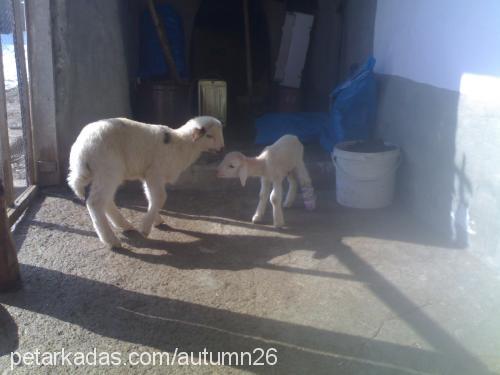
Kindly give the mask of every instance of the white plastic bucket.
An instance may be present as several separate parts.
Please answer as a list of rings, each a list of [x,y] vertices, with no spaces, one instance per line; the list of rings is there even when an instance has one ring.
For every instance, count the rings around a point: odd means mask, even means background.
[[[350,146],[356,143],[356,141],[339,143],[335,148],[332,157],[336,170],[336,194],[337,202],[341,205],[354,208],[373,209],[387,207],[392,203],[394,195],[396,172],[400,164],[400,151],[398,147],[389,143],[384,143],[385,147],[385,151],[373,152],[358,152],[348,151]]]

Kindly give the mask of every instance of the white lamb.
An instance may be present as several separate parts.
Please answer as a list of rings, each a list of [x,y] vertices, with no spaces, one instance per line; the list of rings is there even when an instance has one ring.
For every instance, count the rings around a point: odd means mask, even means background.
[[[166,183],[174,183],[182,172],[188,167],[205,151],[219,151],[223,149],[224,143],[221,122],[213,117],[201,116],[190,120],[177,130],[166,126],[146,124],[123,118],[117,118],[98,121],[85,126],[71,148],[68,184],[79,198],[85,199],[85,187],[90,184],[90,189],[86,202],[95,230],[102,242],[113,247],[119,247],[121,244],[109,225],[108,218],[114,227],[124,230],[134,230],[132,224],[123,217],[114,202],[114,195],[119,185],[125,180],[141,180],[149,203],[147,212],[140,228],[141,234],[148,236],[153,225],[158,225],[163,222],[158,210],[164,205],[167,196],[165,188]]]
[[[283,190],[282,183],[286,176],[289,183],[289,189],[283,207],[290,207],[296,198],[297,188],[297,178],[300,184],[306,208],[310,210],[315,209],[315,197],[310,177],[303,161],[303,146],[296,136],[286,134],[270,146],[266,147],[258,157],[247,157],[239,152],[231,152],[227,154],[219,166],[217,172],[218,177],[229,178],[239,177],[243,187],[248,177],[261,177],[260,199],[255,213],[252,219],[254,223],[262,221],[266,208],[267,202],[272,184],[273,189],[269,198],[273,208],[273,225],[282,228],[285,224],[282,209]]]

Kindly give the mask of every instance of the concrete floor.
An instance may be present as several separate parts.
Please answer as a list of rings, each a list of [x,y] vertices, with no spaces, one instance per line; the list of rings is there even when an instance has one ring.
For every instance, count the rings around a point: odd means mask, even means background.
[[[321,194],[319,211],[310,213],[296,207],[285,213],[289,228],[280,232],[269,226],[249,224],[257,199],[254,184],[246,189],[208,192],[174,191],[170,193],[164,214],[168,225],[153,231],[148,240],[135,235],[123,236],[126,248],[114,252],[102,246],[94,233],[85,207],[75,203],[66,190],[49,190],[37,200],[15,231],[24,282],[23,290],[0,296],[0,370],[10,367],[10,351],[77,351],[120,352],[124,356],[134,351],[210,351],[252,351],[256,348],[277,348],[277,366],[234,366],[218,367],[196,366],[149,366],[37,368],[40,372],[103,373],[122,373],[126,370],[141,373],[205,373],[350,374],[483,374],[500,373],[500,279],[466,251],[450,248],[396,208],[374,211],[349,210],[332,204],[331,194]],[[127,216],[137,223],[143,214],[145,202],[141,194],[121,193],[118,200]],[[19,366],[14,373],[32,373],[34,368]]]

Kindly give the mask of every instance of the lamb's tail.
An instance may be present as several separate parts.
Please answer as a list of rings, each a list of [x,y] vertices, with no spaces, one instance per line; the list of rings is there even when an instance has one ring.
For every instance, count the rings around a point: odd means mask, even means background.
[[[92,177],[91,172],[87,163],[80,155],[76,155],[77,151],[75,150],[71,150],[70,158],[69,173],[67,179],[68,184],[75,193],[80,199],[85,200],[85,190],[86,186],[90,184]]]
[[[316,206],[316,199],[310,176],[304,163],[301,159],[300,161],[295,169],[296,174],[301,190],[302,195],[306,209],[310,210],[314,210]]]

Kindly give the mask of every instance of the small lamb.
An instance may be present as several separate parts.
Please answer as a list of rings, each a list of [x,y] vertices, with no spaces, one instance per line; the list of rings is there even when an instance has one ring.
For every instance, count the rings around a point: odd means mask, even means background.
[[[223,178],[232,178],[239,177],[241,184],[245,186],[247,177],[261,177],[260,199],[255,213],[252,219],[254,223],[262,221],[265,211],[272,183],[273,189],[270,196],[270,201],[273,208],[273,223],[275,227],[283,227],[285,224],[282,209],[282,203],[283,189],[282,185],[283,179],[287,177],[289,184],[289,189],[285,200],[284,207],[291,207],[296,197],[297,189],[297,178],[300,184],[306,209],[311,210],[315,209],[315,195],[308,172],[303,161],[303,146],[297,137],[292,135],[284,135],[270,146],[266,147],[258,157],[247,157],[239,152],[231,152],[227,154],[217,169],[217,176]]]
[[[148,210],[140,228],[142,235],[148,236],[153,226],[163,222],[158,210],[164,205],[167,196],[165,188],[166,183],[174,183],[182,172],[188,167],[205,151],[222,151],[224,144],[221,121],[209,116],[201,116],[190,120],[178,129],[173,129],[166,126],[147,124],[123,118],[116,118],[98,121],[85,126],[71,148],[68,183],[78,197],[85,200],[85,187],[90,184],[90,189],[86,202],[95,230],[102,242],[113,247],[119,247],[121,243],[110,227],[108,220],[116,227],[125,231],[134,229],[131,223],[123,217],[114,202],[114,195],[119,185],[125,180],[141,180],[149,203]]]

